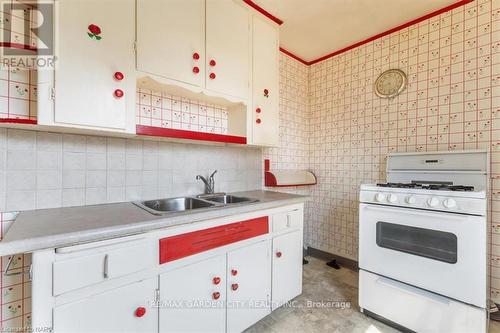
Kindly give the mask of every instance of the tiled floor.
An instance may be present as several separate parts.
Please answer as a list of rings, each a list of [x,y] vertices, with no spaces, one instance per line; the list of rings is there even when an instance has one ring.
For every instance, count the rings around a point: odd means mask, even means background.
[[[304,282],[303,293],[296,300],[295,306],[280,308],[247,330],[246,333],[257,333],[266,332],[279,333],[302,332],[325,332],[348,333],[352,332],[367,333],[385,333],[398,331],[359,312],[357,300],[357,289],[358,273],[345,268],[335,270],[325,265],[323,261],[313,258],[308,258],[310,264],[304,265]],[[489,333],[500,333],[500,323],[491,321]],[[318,302],[332,302],[331,306],[315,307],[311,306],[311,301]],[[345,306],[350,303],[350,307]]]

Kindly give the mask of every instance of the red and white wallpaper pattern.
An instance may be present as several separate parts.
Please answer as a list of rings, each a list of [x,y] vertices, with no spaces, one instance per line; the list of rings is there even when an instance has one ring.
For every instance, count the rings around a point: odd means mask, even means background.
[[[310,189],[314,199],[309,207],[314,213],[309,216],[310,232],[307,238],[311,246],[353,259],[358,256],[358,202],[359,184],[385,181],[385,155],[392,152],[430,151],[484,148],[491,152],[492,191],[491,220],[491,274],[492,296],[500,302],[500,1],[478,0],[426,20],[311,66],[309,75],[310,167],[318,177],[318,185]],[[389,100],[378,98],[373,91],[373,84],[378,74],[390,68],[399,68],[407,73],[409,82],[406,90],[396,98]]]

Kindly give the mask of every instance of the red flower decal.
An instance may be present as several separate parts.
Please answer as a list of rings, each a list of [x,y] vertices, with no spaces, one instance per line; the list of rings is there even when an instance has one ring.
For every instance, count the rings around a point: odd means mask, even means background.
[[[102,32],[100,27],[94,24],[90,24],[88,27],[89,32],[87,32],[88,36],[92,39],[95,38],[96,40],[100,40],[103,38],[100,36],[101,32]]]

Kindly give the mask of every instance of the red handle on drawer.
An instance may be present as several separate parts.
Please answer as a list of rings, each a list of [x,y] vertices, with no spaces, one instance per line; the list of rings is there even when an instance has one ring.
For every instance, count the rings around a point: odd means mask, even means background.
[[[216,78],[216,74],[214,73],[210,73],[209,78],[213,80],[214,79]]]
[[[213,67],[214,66],[216,66],[216,62],[213,58],[211,61],[210,59],[209,65]]]
[[[256,108],[255,112],[256,110],[256,113],[261,113],[261,109],[260,108]]]
[[[218,292],[214,292],[212,295],[213,299],[217,300],[218,299],[220,298],[220,293]]]
[[[236,269],[232,269],[231,272],[232,275],[235,276],[239,273],[238,272]]]
[[[115,79],[119,81],[123,80],[124,78],[124,74],[121,72],[116,72],[114,75]]]
[[[124,93],[123,90],[119,89],[116,89],[114,92],[115,97],[119,98],[123,97]]]
[[[219,284],[221,280],[220,277],[214,277],[213,280],[213,284],[217,285]]]
[[[138,317],[143,317],[146,313],[146,308],[144,307],[138,307],[135,312],[135,316]]]
[[[200,56],[199,54],[195,52],[193,55],[193,59],[196,60],[197,60],[201,57]]]
[[[231,285],[232,290],[235,291],[238,289],[239,285],[236,283],[235,283]]]
[[[282,252],[278,251],[277,253],[276,251],[276,255],[279,259],[282,255]]]
[[[198,74],[200,70],[199,71],[199,67],[195,67],[197,66],[193,67],[193,71],[192,69],[193,73]]]
[[[259,124],[262,122],[261,119],[257,118],[259,119],[256,119],[256,123]]]

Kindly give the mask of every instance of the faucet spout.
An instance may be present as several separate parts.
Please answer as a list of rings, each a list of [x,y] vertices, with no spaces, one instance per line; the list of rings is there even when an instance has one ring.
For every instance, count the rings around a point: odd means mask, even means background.
[[[201,180],[205,185],[205,194],[213,194],[215,189],[215,182],[214,177],[217,172],[217,170],[215,170],[208,178],[208,179],[203,176],[199,175],[195,176],[197,180]]]

